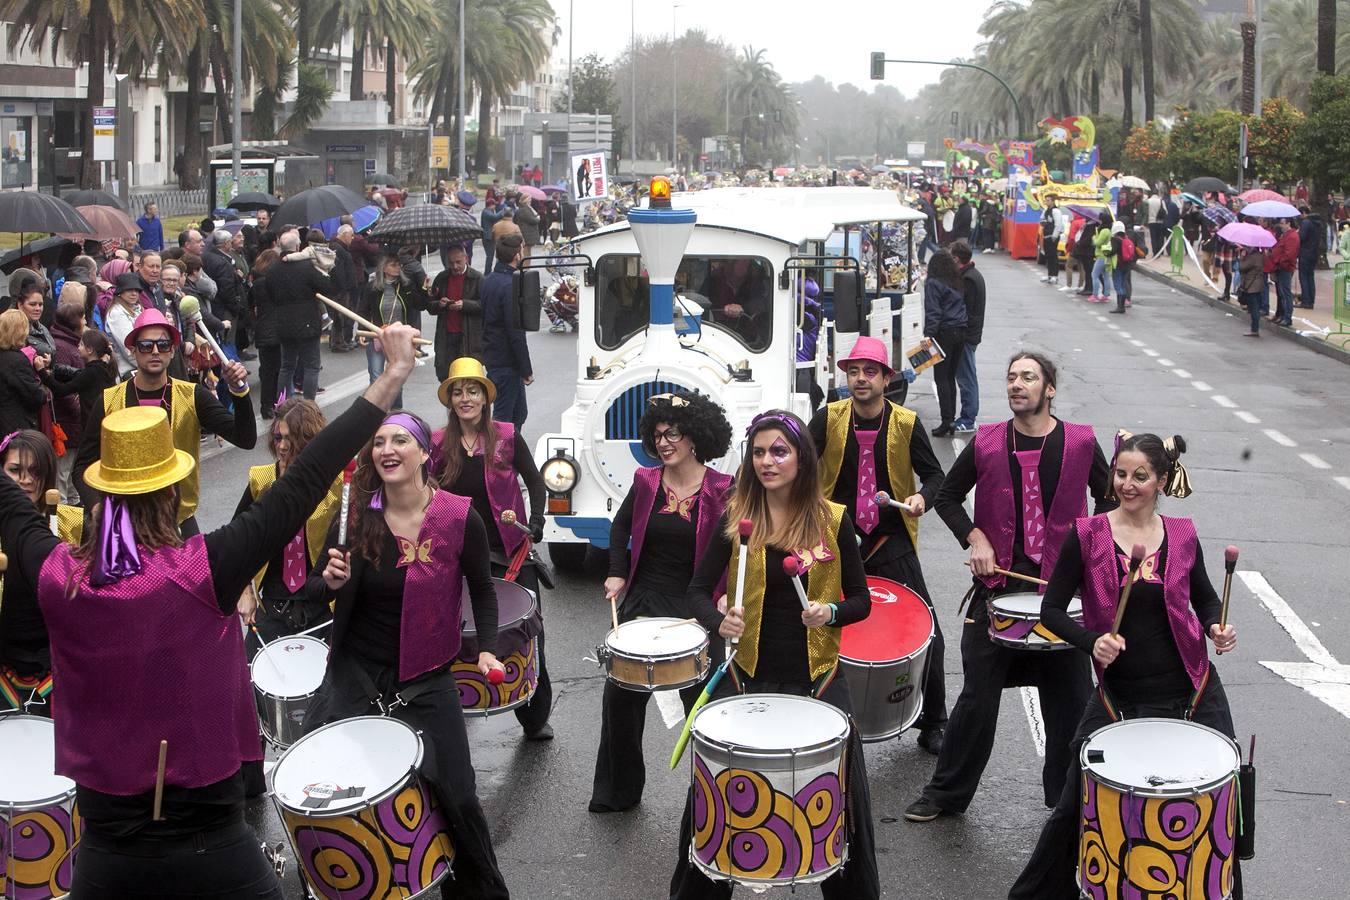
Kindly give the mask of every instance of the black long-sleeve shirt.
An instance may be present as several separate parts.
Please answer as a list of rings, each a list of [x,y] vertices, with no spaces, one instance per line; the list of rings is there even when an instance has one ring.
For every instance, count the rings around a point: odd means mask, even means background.
[[[909,454],[912,468],[921,485],[918,493],[923,497],[926,509],[932,508],[944,480],[944,473],[920,420],[916,416],[909,442]],[[893,556],[902,556],[915,552],[901,510],[889,506],[880,508],[877,525],[870,534],[860,535],[865,557],[884,535],[895,546],[888,552]],[[891,494],[894,499],[903,501],[906,496],[896,496],[896,489],[891,485],[886,449],[886,439],[891,413],[890,406],[886,403],[880,416],[872,419],[854,418],[854,426],[867,430],[879,429],[875,450],[877,490]],[[857,487],[858,445],[852,426],[848,431],[840,470],[831,499],[853,510],[856,502]],[[822,407],[810,421],[809,430],[819,452],[823,453],[826,445],[827,409]]]
[[[1162,579],[1168,563],[1168,543],[1165,537],[1156,557],[1155,580],[1139,580],[1133,585],[1119,631],[1127,647],[1105,671],[1106,686],[1113,696],[1125,702],[1143,702],[1185,696],[1193,689],[1173,635],[1165,604]],[[1070,599],[1080,590],[1085,574],[1077,529],[1070,529],[1042,600],[1042,622],[1054,633],[1088,654],[1104,632],[1089,630],[1074,620],[1066,613]],[[1205,632],[1219,622],[1222,602],[1206,574],[1202,550],[1197,542],[1195,562],[1189,573],[1190,601]],[[1129,552],[1117,546],[1115,568],[1118,579],[1124,580]]]
[[[781,568],[788,551],[770,545],[765,552],[765,586],[758,646],[757,679],[774,682],[810,684],[806,640],[807,630],[801,621],[802,608],[794,587]],[[722,521],[688,587],[687,600],[692,613],[711,635],[716,635],[725,616],[717,610],[713,593],[731,563],[733,547]],[[867,618],[871,610],[871,599],[852,521],[845,511],[837,533],[843,599],[838,604],[834,626],[842,627]]]
[[[936,510],[963,548],[969,548],[969,535],[976,527],[962,504],[977,482],[974,441],[970,441],[948,471],[936,500]],[[1064,422],[1057,420],[1054,430],[1044,438],[1023,435],[1010,425],[1017,451],[1042,449],[1038,470],[1043,498],[1043,508],[1048,514],[1054,499],[1062,466],[1064,446]],[[1118,504],[1109,497],[1111,481],[1110,467],[1098,445],[1094,442],[1093,457],[1088,480],[1089,492],[1094,501],[1094,515],[1116,508]],[[1011,571],[1039,577],[1041,567],[1024,554],[1023,546],[1022,516],[1015,514],[1015,530]],[[1021,509],[1021,474],[1019,465],[1011,453],[1006,453],[1010,469],[1015,511]]]
[[[502,552],[505,548],[488,499],[484,470],[484,458],[483,454],[466,455],[460,447],[447,447],[443,452],[459,452],[463,457],[459,472],[454,483],[446,488],[449,492],[470,498],[474,508],[484,523],[491,523],[492,527],[487,527],[487,540],[492,550]],[[529,448],[518,430],[514,437],[513,466],[516,474],[524,481],[529,505],[531,527],[543,523],[544,506],[547,494],[543,481]]]
[[[56,398],[77,394],[80,406],[81,435],[93,408],[100,406],[103,391],[117,383],[116,369],[98,361],[79,368],[57,366],[43,372],[42,382]]]
[[[196,413],[202,432],[218,435],[241,449],[252,450],[257,444],[257,424],[252,407],[250,394],[233,397],[233,413],[225,409],[215,395],[199,383],[194,389],[194,402]],[[101,426],[105,408],[101,396],[88,412],[74,464],[73,479],[85,507],[90,508],[98,503],[101,495],[84,482],[84,473],[90,464],[101,458]],[[157,394],[163,395],[162,405],[171,417],[172,390],[167,382],[162,392],[137,391],[134,378],[125,383],[127,407],[138,406],[141,398],[147,399]],[[194,448],[178,448],[190,451]]]
[[[687,617],[686,594],[693,576],[697,538],[697,525],[702,494],[696,496],[688,511],[688,521],[676,512],[667,513],[659,512],[666,504],[665,488],[658,487],[653,498],[637,568],[626,588],[623,609],[624,617],[672,615]],[[611,525],[608,576],[628,579],[631,562],[630,542],[632,538],[635,492],[631,486]]]

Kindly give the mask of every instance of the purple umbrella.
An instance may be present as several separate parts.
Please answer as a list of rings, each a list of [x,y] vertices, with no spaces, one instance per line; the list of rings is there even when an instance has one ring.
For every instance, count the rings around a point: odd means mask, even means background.
[[[1243,207],[1240,212],[1244,216],[1255,218],[1266,218],[1270,219],[1291,218],[1301,215],[1297,208],[1287,203],[1273,200],[1265,200],[1249,204]]]
[[[1218,237],[1232,244],[1261,249],[1272,247],[1276,244],[1276,239],[1264,227],[1251,223],[1234,222],[1226,225],[1218,231]]]
[[[541,189],[545,194],[556,193],[565,193],[567,188],[557,185],[544,185]]]
[[[1072,204],[1066,207],[1071,213],[1096,222],[1101,221],[1102,213],[1106,211],[1104,207],[1094,207]]]

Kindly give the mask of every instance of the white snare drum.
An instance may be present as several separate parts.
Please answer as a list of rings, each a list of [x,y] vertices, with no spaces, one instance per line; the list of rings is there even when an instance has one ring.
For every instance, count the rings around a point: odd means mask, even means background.
[[[988,600],[989,626],[988,636],[993,642],[1019,649],[1043,651],[1073,649],[1072,645],[1053,633],[1041,623],[1042,595],[1033,592],[1004,594]],[[1079,624],[1083,622],[1082,599],[1074,596],[1068,606],[1068,615]]]
[[[446,821],[434,792],[417,772],[424,751],[420,736],[409,725],[392,718],[367,716],[338,721],[302,737],[282,755],[268,781],[306,884],[314,896],[331,899],[423,896],[448,875],[454,854]]]
[[[303,735],[304,716],[309,703],[321,684],[327,667],[328,647],[322,640],[308,636],[289,636],[269,643],[255,655],[250,667],[261,730],[269,741],[280,748],[287,748]]]
[[[81,829],[74,781],[54,773],[55,740],[52,720],[24,715],[0,716],[0,897],[40,900],[65,896],[69,893]]]
[[[688,687],[703,680],[709,669],[709,639],[706,630],[699,624],[666,617],[637,619],[620,625],[607,634],[604,646],[597,649],[597,656],[610,681],[623,688],[644,692]]]
[[[1216,730],[1186,720],[1147,718],[1112,723],[1095,732],[1081,748],[1082,780],[1078,881],[1082,897],[1094,900],[1122,900],[1139,897],[1168,897],[1177,900],[1225,900],[1232,895],[1237,830],[1239,749],[1231,739]]]
[[[694,805],[690,860],[707,876],[759,888],[821,881],[842,867],[847,857],[846,789],[848,718],[834,706],[809,698],[777,694],[750,694],[714,701],[698,712],[692,725]]]

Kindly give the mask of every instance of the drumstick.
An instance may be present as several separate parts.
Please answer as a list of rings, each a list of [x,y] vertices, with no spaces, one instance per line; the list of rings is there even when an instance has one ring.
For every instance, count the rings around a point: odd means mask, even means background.
[[[663,630],[682,626],[697,623],[698,619],[694,617],[682,619],[660,626],[659,630]]]
[[[60,494],[58,490],[54,489],[48,489],[44,495],[44,503],[47,508],[49,517],[49,522],[51,533],[59,537],[59,519],[57,513],[57,508],[60,502]]]
[[[742,519],[738,522],[739,544],[740,550],[737,563],[737,580],[734,601],[734,608],[740,610],[743,606],[745,579],[748,551],[748,541],[753,529],[753,522],[749,519]],[[734,647],[738,646],[739,638],[733,638],[728,640],[726,649],[729,657]]]
[[[163,821],[162,810],[162,805],[168,741],[161,740],[159,747],[156,778],[154,790],[153,809],[153,821]]]
[[[533,533],[529,526],[519,521],[514,510],[507,509],[502,512],[500,516],[501,522],[509,526],[514,526],[528,536],[532,536]]]
[[[789,579],[793,586],[804,611],[809,611],[809,601],[799,576],[800,568],[800,561],[794,556],[786,556],[783,561],[782,566],[784,573]]]
[[[1035,577],[996,567],[992,570],[997,574],[1032,583],[1042,586],[1048,585],[1048,581]],[[971,568],[971,563],[967,560],[964,565]]]
[[[1145,548],[1141,543],[1137,543],[1132,546],[1128,573],[1126,582],[1121,592],[1118,606],[1111,634],[1118,638],[1121,624],[1128,600],[1140,566],[1145,555]]]
[[[378,339],[383,336],[379,333],[363,329],[356,329],[353,334],[358,337],[364,337],[374,339]],[[414,344],[422,346],[432,346],[434,341],[418,337],[414,339]]]
[[[687,745],[691,730],[692,723],[696,714],[708,702],[721,679],[725,674],[733,660],[737,651],[733,649],[728,655],[725,661],[714,673],[688,714],[684,725],[671,756],[670,766],[672,770],[677,766]]]
[[[380,333],[382,328],[339,303],[317,292],[314,297],[338,313],[352,320],[371,332]]]
[[[1225,628],[1227,623],[1232,579],[1235,571],[1235,567],[1239,556],[1239,547],[1230,544],[1225,551],[1225,573],[1222,598],[1221,614],[1219,625],[1221,630]]]
[[[611,609],[612,626],[616,631],[619,626],[617,611],[617,595],[613,595],[609,597]]]
[[[345,552],[347,545],[351,484],[356,464],[354,459],[344,469],[342,475],[341,503],[339,513],[339,524],[337,548]]]

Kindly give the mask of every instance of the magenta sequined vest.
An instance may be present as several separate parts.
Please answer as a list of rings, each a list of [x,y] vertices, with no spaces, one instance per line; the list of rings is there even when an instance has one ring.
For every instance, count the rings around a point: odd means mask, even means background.
[[[696,569],[718,526],[727,502],[733,477],[710,469],[706,469],[698,505],[694,567]],[[645,534],[664,467],[658,467],[640,468],[635,472],[633,485],[634,499],[628,584],[632,583],[645,539]]]
[[[1171,630],[1186,671],[1196,689],[1200,689],[1210,665],[1202,626],[1191,604],[1189,583],[1199,541],[1191,519],[1163,516],[1163,520],[1168,547],[1163,580],[1164,599]],[[1107,516],[1103,514],[1077,520],[1075,526],[1081,549],[1084,569],[1082,598],[1085,627],[1096,632],[1108,632],[1112,629],[1123,578],[1118,567],[1117,550]],[[1102,678],[1102,670],[1098,666],[1098,681]]]
[[[1010,569],[1017,524],[1021,513],[1016,507],[1008,445],[1010,422],[979,426],[974,442],[977,478],[975,494],[974,523],[992,543],[999,568]],[[1045,511],[1047,527],[1040,572],[1042,579],[1049,579],[1069,528],[1075,519],[1087,515],[1086,495],[1096,444],[1095,436],[1090,426],[1064,422],[1064,447],[1058,481],[1051,507]],[[1001,587],[1006,581],[1003,576],[995,575],[982,579],[989,588]]]
[[[527,536],[517,528],[502,523],[500,517],[502,512],[509,509],[515,513],[518,522],[528,524],[529,518],[526,512],[517,474],[514,467],[514,453],[515,427],[509,423],[493,422],[497,435],[494,457],[490,462],[485,461],[484,473],[489,503],[493,513],[493,518],[508,556],[514,552]]]
[[[463,549],[466,519],[471,506],[470,499],[436,489],[419,531],[413,561],[403,564],[405,572],[400,631],[399,681],[404,682],[445,665],[458,654],[461,643],[461,612],[463,587],[460,560]]]
[[[87,565],[73,558],[69,545],[59,544],[46,559],[39,575],[38,597],[50,637],[54,681],[56,772],[87,788],[122,796],[144,793],[154,788],[160,740],[168,740],[165,783],[182,788],[202,787],[234,775],[243,761],[261,760],[262,752],[250,678],[238,615],[219,610],[203,538],[195,535],[179,548],[141,549],[142,571],[101,588],[90,585]]]

